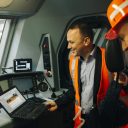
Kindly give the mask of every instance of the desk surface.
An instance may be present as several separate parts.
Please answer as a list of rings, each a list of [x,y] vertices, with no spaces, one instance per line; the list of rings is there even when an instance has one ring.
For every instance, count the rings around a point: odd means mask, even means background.
[[[3,108],[0,108],[0,127],[1,127],[12,122],[12,120]]]

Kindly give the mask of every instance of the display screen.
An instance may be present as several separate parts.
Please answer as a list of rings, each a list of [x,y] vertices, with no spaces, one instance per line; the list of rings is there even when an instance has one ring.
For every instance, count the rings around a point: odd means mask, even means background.
[[[27,92],[31,92],[31,88],[32,89],[34,85],[33,82],[33,78],[29,76],[24,76],[26,77],[16,77],[12,79],[12,85],[17,87],[19,91],[23,93],[27,91]]]
[[[25,99],[20,93],[17,89],[18,88],[14,88],[10,90],[0,96],[0,101],[3,106],[8,112],[9,113],[13,112],[15,109],[16,109],[26,101]]]
[[[4,80],[0,81],[0,88],[1,90],[0,91],[4,92],[5,91],[9,89],[8,82],[8,80]]]
[[[28,58],[29,59],[14,59],[13,63],[14,65],[14,72],[27,72],[32,71],[32,59]]]

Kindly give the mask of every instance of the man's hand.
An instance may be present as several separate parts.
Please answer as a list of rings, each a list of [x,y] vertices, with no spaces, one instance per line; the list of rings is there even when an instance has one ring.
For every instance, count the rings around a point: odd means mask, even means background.
[[[55,101],[46,101],[44,104],[46,105],[49,111],[53,111],[57,110],[58,107]]]
[[[124,86],[128,84],[128,77],[125,73],[121,72],[119,75],[119,79],[118,80],[119,84],[122,84],[120,85]],[[117,74],[117,73],[112,74],[114,75],[114,79],[116,82]]]

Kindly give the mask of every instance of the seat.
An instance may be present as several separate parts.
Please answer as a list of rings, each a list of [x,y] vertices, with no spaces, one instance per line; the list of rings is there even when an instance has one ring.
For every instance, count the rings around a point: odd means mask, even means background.
[[[110,72],[121,72],[124,68],[124,57],[122,48],[120,40],[117,38],[118,39],[110,40],[108,41],[106,45],[106,51],[105,55],[106,63],[107,67]]]

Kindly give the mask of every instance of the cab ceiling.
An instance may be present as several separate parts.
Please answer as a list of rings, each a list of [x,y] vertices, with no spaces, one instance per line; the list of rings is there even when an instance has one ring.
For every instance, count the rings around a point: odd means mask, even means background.
[[[12,1],[11,3],[7,5],[6,3],[7,3],[6,1],[10,2],[9,1],[11,0],[6,0],[4,3],[4,0],[1,0],[0,3],[0,16],[3,17],[9,18],[14,17],[20,17],[33,15],[36,11],[37,12],[42,5],[44,1],[45,0],[12,0]],[[6,5],[8,6],[4,6],[4,4]]]

